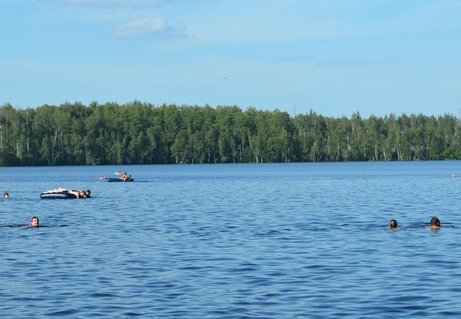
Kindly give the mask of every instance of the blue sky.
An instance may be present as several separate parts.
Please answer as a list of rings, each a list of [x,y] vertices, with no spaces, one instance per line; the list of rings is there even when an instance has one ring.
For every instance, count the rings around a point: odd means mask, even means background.
[[[428,115],[441,115],[449,113],[461,118],[461,1],[452,0],[156,0],[0,0],[0,106],[7,102],[18,108],[73,102],[92,103],[116,102],[121,104],[136,100],[153,104],[172,103],[179,105],[236,105],[244,109],[250,106],[263,110],[279,109],[294,114],[307,113],[310,109],[327,116],[349,116],[358,111],[362,116],[421,113]]]

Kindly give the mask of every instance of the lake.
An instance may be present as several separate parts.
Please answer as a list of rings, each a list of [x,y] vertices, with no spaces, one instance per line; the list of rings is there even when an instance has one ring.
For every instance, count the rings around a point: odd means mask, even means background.
[[[461,314],[461,248],[459,242],[461,235],[461,174],[461,162],[457,161],[429,162],[172,165],[64,167],[0,167],[0,192],[8,191],[12,197],[0,200],[0,318],[6,318],[275,318],[459,318]],[[88,199],[58,200],[40,200],[40,192],[59,187],[74,189],[91,189],[93,197]],[[128,171],[136,181],[129,183],[106,183],[99,180],[102,175],[112,176],[118,170]],[[425,227],[433,216],[439,216],[442,230],[432,232]],[[43,226],[37,229],[21,227],[35,214]],[[395,231],[385,228],[394,217],[402,228]]]

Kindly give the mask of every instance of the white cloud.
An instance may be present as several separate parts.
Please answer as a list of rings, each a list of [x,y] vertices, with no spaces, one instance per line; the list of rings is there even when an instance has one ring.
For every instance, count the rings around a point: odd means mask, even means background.
[[[186,30],[184,26],[178,27],[174,27],[168,24],[163,18],[158,17],[151,19],[137,19],[125,24],[115,28],[110,34],[115,37],[122,38],[147,37],[167,38],[176,37],[186,37]]]
[[[317,62],[317,66],[324,67],[345,67],[368,66],[391,65],[399,64],[403,61],[401,59],[393,58],[387,58],[383,59],[378,59],[374,60],[368,59],[348,59],[328,60]]]
[[[112,25],[112,29],[107,29],[105,33],[112,37],[121,39],[138,38],[154,38],[161,39],[182,38],[186,37],[186,27],[178,22],[174,25],[167,22],[163,15],[162,11],[166,6],[183,4],[183,0],[34,0],[43,4],[47,3],[57,6],[66,6],[69,10],[65,11],[72,19],[86,22],[88,21],[97,23],[101,22]]]

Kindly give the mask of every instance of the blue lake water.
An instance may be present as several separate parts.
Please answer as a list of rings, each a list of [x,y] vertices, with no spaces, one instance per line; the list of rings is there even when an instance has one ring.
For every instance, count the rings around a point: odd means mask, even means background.
[[[189,165],[0,168],[0,192],[9,191],[11,198],[0,201],[0,318],[270,318],[459,318],[461,314],[461,246],[461,161],[440,162],[344,163]],[[92,190],[93,198],[69,200],[40,200],[39,193],[58,187]],[[118,170],[128,170],[136,181],[132,183],[105,183],[97,179],[103,175],[111,175]],[[439,216],[442,230],[432,232],[424,227],[433,216]],[[16,226],[28,223],[33,215],[39,216],[43,227],[35,229]],[[390,218],[396,218],[403,229],[396,231],[386,230]]]

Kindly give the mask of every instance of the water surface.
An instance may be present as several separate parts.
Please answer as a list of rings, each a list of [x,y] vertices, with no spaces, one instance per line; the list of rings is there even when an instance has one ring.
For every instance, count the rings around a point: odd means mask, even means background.
[[[461,173],[461,161],[440,162],[200,165],[174,165],[71,167],[0,168],[0,191],[8,191],[12,198],[0,201],[0,318],[123,318],[138,317],[161,318],[368,318],[460,317],[461,277],[459,240],[460,236],[461,180],[452,174]],[[93,198],[74,200],[39,200],[40,192],[58,187],[92,190]],[[97,178],[119,170],[127,170],[136,180],[132,183],[103,183]],[[33,214],[39,216],[44,227],[33,229],[16,226],[28,223]],[[439,232],[425,229],[432,216],[439,216],[443,227]],[[398,231],[386,230],[386,224],[395,217],[403,228]]]

